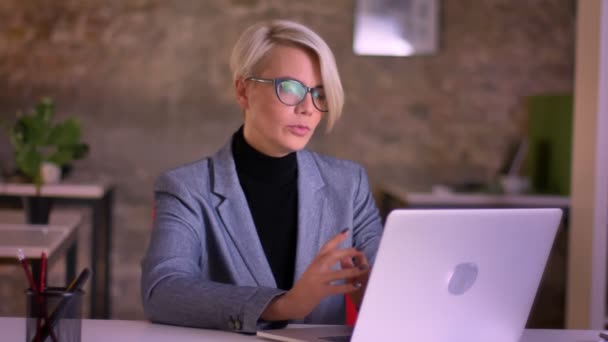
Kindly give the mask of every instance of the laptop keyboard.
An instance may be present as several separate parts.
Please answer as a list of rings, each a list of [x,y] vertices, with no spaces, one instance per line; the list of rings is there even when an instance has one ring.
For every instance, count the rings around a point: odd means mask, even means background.
[[[350,342],[350,340],[351,336],[331,336],[327,337],[321,337],[320,340],[330,341],[333,342]]]

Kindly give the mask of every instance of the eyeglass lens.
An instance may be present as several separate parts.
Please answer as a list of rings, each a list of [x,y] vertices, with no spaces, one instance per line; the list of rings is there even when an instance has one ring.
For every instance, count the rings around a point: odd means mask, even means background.
[[[306,88],[298,82],[293,80],[282,80],[277,86],[277,94],[282,102],[288,105],[297,105],[303,100],[307,93]],[[328,107],[326,97],[323,88],[313,88],[311,91],[313,102],[316,108],[322,111],[327,111]]]

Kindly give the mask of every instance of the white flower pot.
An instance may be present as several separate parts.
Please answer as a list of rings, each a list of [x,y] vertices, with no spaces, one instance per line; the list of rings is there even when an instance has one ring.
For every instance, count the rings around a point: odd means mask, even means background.
[[[45,162],[41,164],[41,168],[42,184],[53,184],[58,183],[61,179],[61,168],[55,164],[49,162]]]

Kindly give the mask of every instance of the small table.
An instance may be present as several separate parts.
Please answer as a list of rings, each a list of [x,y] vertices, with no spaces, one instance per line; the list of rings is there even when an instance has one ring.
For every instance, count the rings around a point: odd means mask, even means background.
[[[111,274],[110,253],[112,234],[112,217],[114,186],[107,184],[69,184],[61,183],[41,186],[40,196],[50,198],[56,203],[84,205],[92,208],[91,271],[91,317],[106,319],[110,318],[110,278]],[[31,184],[0,183],[0,199],[16,199],[36,196],[36,188]]]
[[[393,184],[387,183],[382,185],[381,190],[381,206],[384,210],[390,208],[392,204],[400,203],[400,206],[404,206],[410,208],[560,208],[566,211],[570,208],[570,197],[550,195],[534,195],[467,193],[425,193],[409,192],[401,186]]]
[[[66,254],[66,283],[72,278],[75,273],[76,266],[74,261],[77,247],[76,240],[76,226],[45,225],[41,226],[12,224],[0,224],[0,262],[5,263],[18,263],[17,255],[19,249],[22,249],[26,258],[32,264],[32,269],[35,279],[40,272],[40,260],[42,251],[48,254],[48,263],[54,263],[61,255]]]

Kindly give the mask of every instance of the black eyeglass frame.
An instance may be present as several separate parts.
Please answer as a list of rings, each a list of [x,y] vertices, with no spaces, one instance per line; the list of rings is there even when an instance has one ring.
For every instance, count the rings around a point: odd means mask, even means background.
[[[315,98],[313,91],[323,88],[321,87],[308,87],[298,80],[286,77],[276,78],[270,79],[254,77],[253,76],[245,79],[247,81],[252,81],[256,82],[263,83],[273,84],[275,89],[275,94],[280,102],[288,106],[296,106],[300,104],[305,98],[308,93],[311,93],[312,102],[315,108],[321,112],[325,113],[329,111],[328,109],[326,110],[321,109],[316,103]],[[298,103],[292,104],[285,103],[281,98],[279,94],[279,84],[284,81],[290,81],[295,82],[302,86],[306,91],[306,92],[302,98]]]

